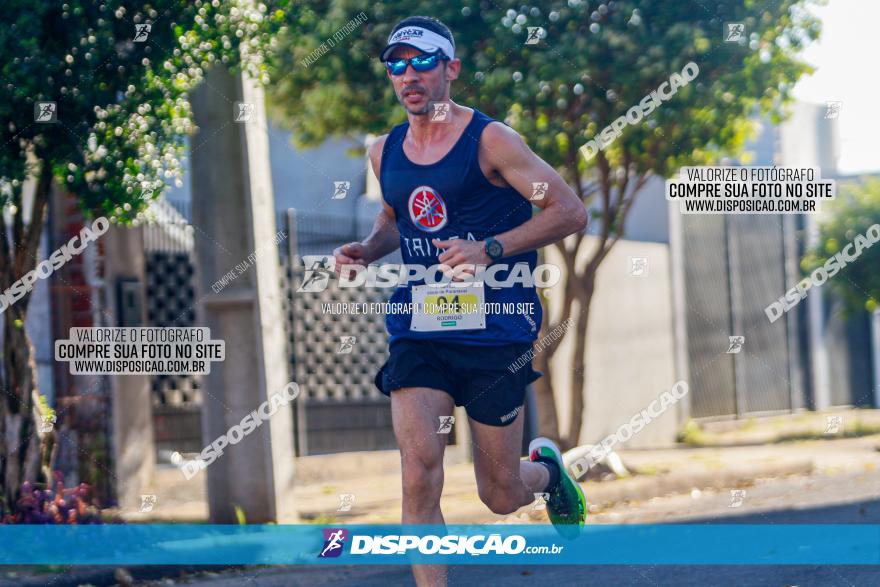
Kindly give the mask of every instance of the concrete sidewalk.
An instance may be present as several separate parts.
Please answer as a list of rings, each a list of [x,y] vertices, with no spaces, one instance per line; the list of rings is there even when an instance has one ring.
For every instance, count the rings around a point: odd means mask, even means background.
[[[617,452],[634,476],[611,481],[582,483],[593,514],[618,503],[638,501],[699,489],[730,489],[748,486],[758,479],[810,473],[815,470],[828,473],[880,469],[880,433],[880,411],[876,410],[849,410],[826,414],[807,413],[799,415],[703,425],[698,432],[691,431],[689,440],[709,445],[656,450],[622,451]],[[281,523],[305,522],[328,523],[394,523],[400,520],[401,491],[399,457],[396,451],[378,451],[298,458],[296,473],[299,484],[289,499],[294,500],[300,519],[281,520]],[[446,457],[445,482],[441,505],[448,523],[543,522],[547,515],[530,504],[509,517],[492,514],[478,498],[473,468],[461,447],[449,447]],[[149,493],[156,494],[156,505],[150,513],[118,512],[127,521],[149,522],[168,521],[208,521],[203,474],[187,482],[175,467],[160,467]],[[339,511],[343,493],[354,496],[349,511]],[[839,431],[827,434],[829,418],[839,418]],[[788,438],[820,438],[816,440],[792,440]]]
[[[689,493],[694,489],[733,489],[749,486],[757,480],[792,475],[806,475],[816,471],[828,474],[880,469],[880,436],[825,441],[808,441],[781,445],[657,450],[653,451],[624,451],[618,454],[635,474],[629,478],[603,482],[582,483],[592,514],[622,502],[641,501],[678,493]],[[344,481],[300,486],[295,493],[302,521],[356,523],[399,522],[401,497],[399,472],[388,474],[360,478],[355,482]],[[441,507],[448,523],[546,522],[546,514],[529,505],[510,516],[495,515],[479,500],[472,466],[466,462],[447,467]],[[355,501],[350,512],[338,512],[340,493],[354,493]]]
[[[812,439],[833,439],[863,436],[880,433],[880,409],[839,409],[821,412],[803,411],[799,413],[765,417],[703,422],[698,425],[692,422],[685,428],[683,442],[693,446],[738,446],[787,442]]]

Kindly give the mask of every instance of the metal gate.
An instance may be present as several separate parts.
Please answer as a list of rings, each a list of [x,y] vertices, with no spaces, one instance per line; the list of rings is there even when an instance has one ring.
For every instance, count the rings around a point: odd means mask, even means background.
[[[691,389],[691,416],[698,418],[739,416],[793,410],[804,394],[792,381],[791,370],[801,368],[789,346],[789,316],[770,324],[763,309],[786,290],[786,253],[783,224],[778,216],[762,215],[684,215],[681,222],[685,284],[686,318]],[[741,349],[731,348],[731,337],[744,336]]]
[[[681,222],[682,257],[684,280],[685,314],[691,395],[691,416],[697,418],[740,417],[793,411],[812,406],[813,382],[807,327],[807,303],[802,303],[771,323],[763,310],[781,296],[801,278],[799,263],[804,251],[804,218],[792,215],[682,215]],[[826,324],[821,325],[826,336],[832,385],[831,405],[872,406],[870,326],[867,315],[845,316],[834,295],[825,290],[814,290],[810,295],[823,296]],[[736,353],[730,347],[730,336],[744,336],[741,349]]]
[[[297,215],[294,209],[278,215],[277,224],[289,236],[279,244],[285,321],[291,377],[302,387],[303,395],[294,405],[296,449],[298,455],[395,448],[389,401],[373,386],[373,377],[387,356],[387,341],[382,314],[355,315],[326,312],[321,305],[339,302],[385,302],[390,295],[390,289],[339,289],[334,281],[325,291],[318,293],[296,293],[304,274],[299,254],[327,254],[338,244],[363,238],[372,226],[372,220],[364,219],[357,221],[313,214]],[[150,326],[195,326],[194,258],[188,204],[180,202],[156,202],[157,221],[145,227],[147,315]],[[201,450],[201,382],[199,377],[181,376],[157,376],[152,378],[154,428],[157,451],[195,452]],[[354,343],[348,348],[339,346],[352,338]]]
[[[146,267],[144,279],[147,320],[150,326],[169,327],[186,327],[195,326],[196,299],[193,279],[194,269],[192,228],[189,224],[189,207],[184,203],[167,201],[163,199],[152,203],[151,208],[157,219],[144,227],[144,240]],[[202,451],[201,424],[201,377],[184,375],[155,375],[151,379],[154,437],[156,450],[168,453],[176,451],[183,453]]]
[[[374,387],[373,378],[387,357],[387,337],[384,325],[384,315],[337,312],[336,304],[387,302],[392,290],[376,288],[339,288],[336,280],[330,280],[322,291],[298,292],[308,272],[301,261],[301,255],[325,255],[341,244],[365,237],[373,222],[365,220],[357,225],[327,217],[318,222],[314,216],[300,216],[292,209],[287,211],[283,221],[289,248],[282,261],[286,280],[284,286],[291,373],[305,394],[295,405],[297,455],[312,455],[347,451],[391,449],[396,447],[391,420],[389,400]]]

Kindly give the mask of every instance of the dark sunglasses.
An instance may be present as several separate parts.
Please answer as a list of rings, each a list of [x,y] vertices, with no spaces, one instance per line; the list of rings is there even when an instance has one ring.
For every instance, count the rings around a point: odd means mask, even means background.
[[[394,76],[398,76],[404,74],[408,65],[411,65],[415,71],[420,72],[430,71],[438,66],[441,60],[449,60],[449,58],[440,51],[432,54],[423,54],[407,59],[398,59],[386,61],[386,66],[390,74]]]

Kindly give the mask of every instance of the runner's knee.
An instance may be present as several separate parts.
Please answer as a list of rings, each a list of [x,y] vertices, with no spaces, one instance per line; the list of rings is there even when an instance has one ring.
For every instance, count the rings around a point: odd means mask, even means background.
[[[519,509],[523,504],[519,502],[519,496],[514,493],[513,488],[509,485],[504,483],[502,479],[497,478],[483,481],[478,483],[478,493],[481,500],[493,513],[500,514],[507,514],[512,513]]]
[[[511,491],[484,490],[481,488],[479,492],[480,498],[483,502],[493,513],[503,515],[514,513],[523,505]]]
[[[436,495],[437,500],[442,492],[443,480],[443,474],[442,457],[426,457],[423,455],[404,455],[401,460],[404,496],[416,498],[426,498]]]

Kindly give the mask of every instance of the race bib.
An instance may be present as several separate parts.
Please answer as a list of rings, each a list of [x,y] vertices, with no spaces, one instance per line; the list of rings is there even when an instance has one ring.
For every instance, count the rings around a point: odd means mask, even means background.
[[[429,284],[412,287],[413,312],[410,329],[419,332],[434,331],[486,329],[484,286],[482,282],[464,284]]]

